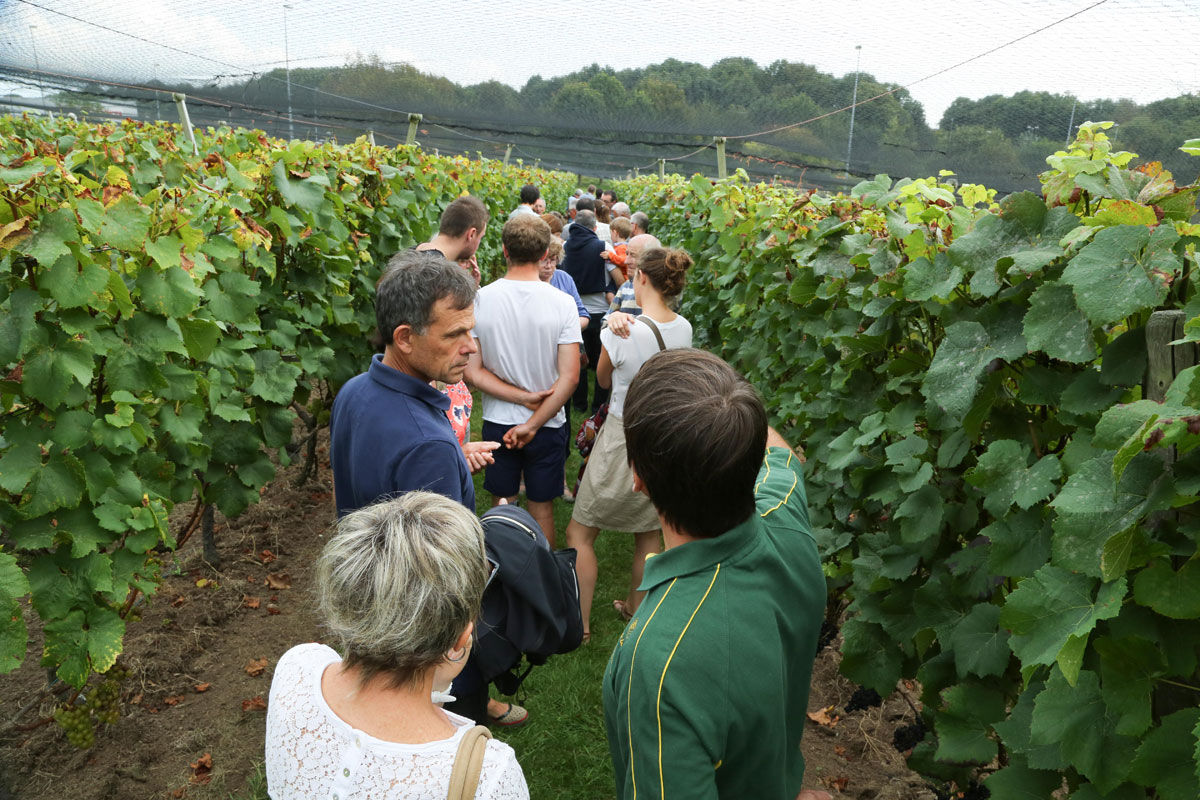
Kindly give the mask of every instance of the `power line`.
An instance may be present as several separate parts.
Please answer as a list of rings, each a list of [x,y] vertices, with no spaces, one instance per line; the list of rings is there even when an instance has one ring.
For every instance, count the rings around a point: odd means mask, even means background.
[[[1013,39],[993,48],[904,85],[898,86],[869,98],[806,120],[754,133],[725,137],[729,139],[742,139],[753,138],[805,125],[846,111],[882,98],[911,87],[983,58],[1058,25],[1108,2],[1108,0],[1099,0],[1092,4],[1035,30]]]

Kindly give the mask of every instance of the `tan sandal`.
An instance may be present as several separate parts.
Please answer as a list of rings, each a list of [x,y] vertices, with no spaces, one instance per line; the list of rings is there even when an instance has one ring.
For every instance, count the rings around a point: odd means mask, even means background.
[[[625,601],[621,600],[614,600],[612,603],[614,610],[620,615],[623,620],[627,622],[632,619],[633,613],[627,610]]]

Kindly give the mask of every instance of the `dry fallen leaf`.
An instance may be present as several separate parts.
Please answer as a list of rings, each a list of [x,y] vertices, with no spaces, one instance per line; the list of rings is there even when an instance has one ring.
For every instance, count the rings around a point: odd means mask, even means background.
[[[263,564],[267,564],[276,560],[277,556],[273,552],[268,549],[263,549],[260,554],[260,558]]]
[[[260,659],[251,660],[244,668],[246,673],[251,676],[254,677],[261,675],[265,670],[269,662],[265,657]]]
[[[181,695],[174,695],[165,697],[163,701],[166,704],[170,706],[175,706],[181,702],[185,699],[185,695],[179,694]]]
[[[171,606],[177,608],[181,606],[186,602],[186,598],[182,595],[179,595],[171,601]]]
[[[198,588],[203,588],[211,583],[210,579],[205,578],[201,578],[195,581],[195,586]]]
[[[129,702],[134,705],[140,705],[143,699],[143,695],[141,693],[137,693]]]
[[[170,795],[177,800],[184,797],[186,791],[186,787],[181,787],[174,790]]]
[[[849,782],[849,778],[846,776],[839,776],[835,777],[828,777],[822,780],[827,787],[835,789],[839,792],[844,792]]]
[[[206,753],[195,762],[191,762],[190,766],[194,772],[189,781],[195,784],[205,784],[209,783],[211,779],[212,763],[212,757],[210,753]]]
[[[255,696],[254,698],[242,700],[242,711],[265,711],[267,707],[267,703],[262,696]]]
[[[836,716],[831,716],[829,712],[835,707],[831,705],[814,712],[808,712],[807,715],[810,720],[826,727],[834,727],[840,719]]]
[[[266,610],[269,615],[277,615],[281,614],[281,611],[277,605],[272,603],[267,605]]]
[[[253,575],[248,575],[246,580],[250,583],[257,583],[257,578]]]
[[[256,609],[260,607],[260,598],[253,596],[249,596],[243,595],[243,606],[250,609]]]
[[[194,688],[197,693],[203,693],[207,691],[211,688],[211,683],[206,682],[198,684]]]
[[[269,588],[273,590],[281,590],[290,588],[290,575],[286,573],[268,573],[266,577],[266,583]]]

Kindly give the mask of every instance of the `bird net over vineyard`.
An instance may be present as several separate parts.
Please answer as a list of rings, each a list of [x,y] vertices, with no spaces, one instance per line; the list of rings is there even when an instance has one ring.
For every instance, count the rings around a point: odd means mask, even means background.
[[[563,5],[520,9],[475,1],[394,3],[372,0],[350,6],[315,0],[143,4],[127,0],[0,0],[0,113],[73,113],[90,118],[179,119],[173,94],[184,93],[194,126],[244,126],[291,138],[351,140],[370,131],[380,144],[406,141],[413,116],[416,140],[426,149],[524,161],[598,177],[622,177],[641,170],[717,174],[716,137],[723,137],[728,169],[743,168],[755,179],[838,189],[879,173],[916,177],[951,169],[962,181],[983,183],[1005,193],[1036,186],[1046,155],[1063,146],[1082,121],[1111,120],[1117,146],[1175,170],[1190,170],[1177,146],[1200,133],[1200,63],[1185,43],[1200,37],[1200,16],[1191,0],[1091,0],[932,2],[909,9],[870,0],[790,11],[766,2],[618,0],[590,10]]]

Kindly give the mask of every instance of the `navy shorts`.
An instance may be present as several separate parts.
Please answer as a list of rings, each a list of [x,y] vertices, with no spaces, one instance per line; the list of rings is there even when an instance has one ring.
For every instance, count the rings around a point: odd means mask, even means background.
[[[518,495],[520,482],[523,475],[527,500],[535,502],[549,502],[565,493],[564,472],[566,457],[567,425],[556,428],[543,426],[523,449],[510,450],[503,445],[493,452],[494,463],[486,467],[483,488],[495,496],[510,497]],[[503,442],[503,435],[513,426],[485,421],[482,426],[481,440]]]

